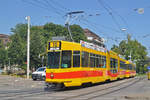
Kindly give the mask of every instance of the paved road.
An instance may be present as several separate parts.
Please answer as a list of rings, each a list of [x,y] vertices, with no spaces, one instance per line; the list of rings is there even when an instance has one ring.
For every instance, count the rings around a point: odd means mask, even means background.
[[[146,76],[144,79],[138,82],[133,85],[115,92],[104,96],[98,99],[107,100],[150,100],[150,81],[149,79],[148,81]]]
[[[31,79],[27,80],[27,79],[20,78],[9,76],[0,75],[0,100],[150,100],[150,81],[149,81],[145,78],[138,81],[140,78],[133,78],[119,81],[97,85],[91,87],[81,88],[82,87],[71,88],[66,90],[60,91],[56,91],[49,89],[50,90],[45,89],[45,83],[42,81],[32,81]]]

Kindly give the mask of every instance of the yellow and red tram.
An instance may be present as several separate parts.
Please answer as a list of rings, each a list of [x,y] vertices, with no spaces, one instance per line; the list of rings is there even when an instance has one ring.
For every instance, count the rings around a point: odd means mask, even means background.
[[[61,87],[63,86],[67,87],[74,86],[81,86],[82,84],[91,83],[91,84],[96,83],[103,82],[109,80],[115,80],[128,77],[132,77],[136,74],[135,70],[135,66],[130,62],[121,58],[115,53],[111,51],[102,50],[98,50],[91,48],[88,47],[82,44],[73,42],[65,41],[58,41],[54,40],[56,41],[49,41],[47,46],[48,60],[48,64],[46,70],[46,82],[47,84],[51,84],[57,87]]]

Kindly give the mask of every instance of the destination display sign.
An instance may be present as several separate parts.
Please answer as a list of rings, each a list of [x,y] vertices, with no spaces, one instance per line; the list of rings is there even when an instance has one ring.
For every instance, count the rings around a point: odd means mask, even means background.
[[[61,42],[59,41],[50,41],[52,42],[48,42],[48,50],[60,50],[61,48]]]
[[[81,40],[80,43],[83,47],[89,48],[95,50],[103,52],[106,52],[108,50],[106,48],[96,45],[95,44],[86,42]]]

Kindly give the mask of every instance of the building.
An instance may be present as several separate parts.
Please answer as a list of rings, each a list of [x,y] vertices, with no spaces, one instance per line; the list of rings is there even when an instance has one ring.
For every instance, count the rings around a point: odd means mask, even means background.
[[[88,29],[84,29],[84,33],[87,38],[87,40],[88,40],[93,43],[103,47],[105,47],[104,40],[105,42],[104,38],[102,38],[97,35],[93,32]]]
[[[4,34],[0,34],[0,43],[1,43],[6,47],[8,42],[10,42],[9,35]]]

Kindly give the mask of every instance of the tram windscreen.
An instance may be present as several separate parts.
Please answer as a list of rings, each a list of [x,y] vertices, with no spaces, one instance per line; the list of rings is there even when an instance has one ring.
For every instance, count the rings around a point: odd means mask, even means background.
[[[47,68],[51,68],[54,69],[57,68],[55,69],[59,68],[60,60],[60,52],[49,52],[48,55],[48,64]]]

